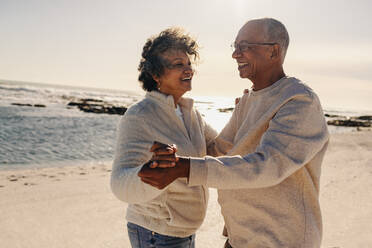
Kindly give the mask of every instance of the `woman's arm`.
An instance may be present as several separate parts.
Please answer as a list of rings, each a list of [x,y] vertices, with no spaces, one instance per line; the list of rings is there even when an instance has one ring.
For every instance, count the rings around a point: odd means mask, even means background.
[[[163,190],[159,190],[143,182],[137,174],[141,169],[151,158],[152,154],[150,151],[153,142],[152,138],[153,136],[150,128],[142,117],[131,115],[126,115],[120,120],[118,128],[116,149],[111,176],[111,187],[112,191],[117,198],[125,202],[132,203],[138,203],[147,202],[155,198],[163,192]]]

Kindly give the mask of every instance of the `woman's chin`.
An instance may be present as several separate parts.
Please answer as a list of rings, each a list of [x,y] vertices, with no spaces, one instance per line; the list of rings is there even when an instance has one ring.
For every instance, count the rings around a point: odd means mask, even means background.
[[[181,84],[181,86],[185,92],[187,91],[191,91],[192,87],[191,81],[183,81]]]

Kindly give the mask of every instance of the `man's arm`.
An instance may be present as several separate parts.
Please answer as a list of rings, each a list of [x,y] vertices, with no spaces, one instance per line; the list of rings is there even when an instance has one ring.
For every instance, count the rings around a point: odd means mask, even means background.
[[[297,96],[282,106],[270,122],[267,130],[262,137],[260,142],[255,152],[242,156],[232,156],[195,158],[191,158],[190,166],[189,181],[189,186],[200,185],[205,185],[211,187],[223,189],[244,188],[258,188],[274,186],[280,183],[310,161],[324,147],[328,140],[329,136],[326,123],[318,99],[315,95],[309,93]]]
[[[278,184],[303,166],[308,162],[324,147],[328,140],[328,133],[327,128],[319,102],[316,96],[303,95],[299,95],[281,107],[281,108],[270,122],[268,129],[263,136],[260,143],[255,152],[244,156],[224,156],[215,158],[207,156],[203,158],[181,158],[175,167],[168,169],[182,170],[184,174],[174,173],[171,175],[181,175],[189,178],[189,186],[202,185],[221,189],[244,188],[259,188],[272,186]],[[188,176],[184,173],[188,171]]]

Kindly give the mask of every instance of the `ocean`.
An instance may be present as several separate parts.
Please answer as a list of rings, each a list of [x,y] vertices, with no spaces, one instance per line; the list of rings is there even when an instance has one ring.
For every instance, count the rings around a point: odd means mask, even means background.
[[[62,86],[39,84],[0,80],[0,169],[14,169],[71,165],[108,163],[113,160],[116,138],[116,130],[120,115],[90,113],[82,112],[78,108],[67,106],[68,102],[83,98],[88,98],[105,101],[117,105],[127,106],[141,99],[143,95],[135,92]],[[207,122],[211,124],[219,132],[231,116],[231,111],[222,112],[217,109],[234,108],[234,98],[228,97],[213,97],[195,96],[195,106],[203,115]],[[351,116],[364,114],[357,111],[334,109],[326,110],[327,113]],[[352,128],[330,127],[331,132],[337,132],[352,131]],[[13,105],[18,104],[29,104],[33,106]],[[46,107],[34,107],[40,105]]]
[[[113,160],[115,146],[116,130],[120,115],[85,113],[74,107],[67,107],[68,102],[78,99],[87,98],[101,100],[123,106],[127,106],[141,99],[143,95],[133,92],[125,91],[84,88],[38,84],[20,82],[0,81],[0,169],[8,169],[38,167],[50,167],[74,164],[105,163]],[[233,99],[225,98],[213,99],[201,97],[196,103],[197,107],[210,118],[219,114],[219,119],[213,121],[215,127],[220,130],[227,121],[231,113],[220,113],[216,108],[233,107]],[[11,105],[15,104],[45,105],[47,107],[38,107]]]

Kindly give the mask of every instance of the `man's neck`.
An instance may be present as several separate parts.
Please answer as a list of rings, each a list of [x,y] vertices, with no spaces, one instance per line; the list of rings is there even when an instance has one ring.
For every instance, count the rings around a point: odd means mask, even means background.
[[[254,80],[252,80],[253,86],[253,90],[256,91],[266,88],[270,86],[282,78],[285,77],[285,74],[282,68],[280,68],[280,70],[272,72],[272,73],[263,74],[261,78],[258,78]]]

